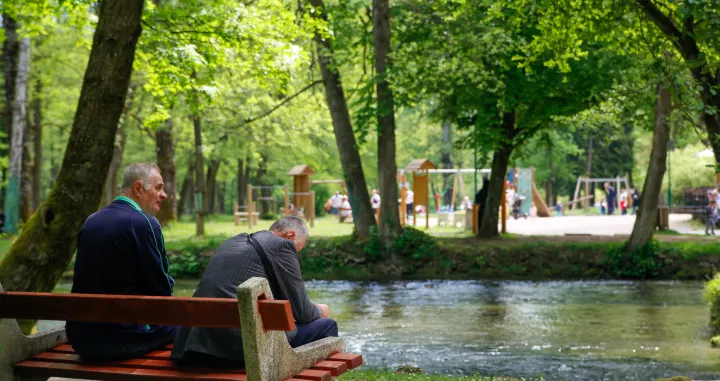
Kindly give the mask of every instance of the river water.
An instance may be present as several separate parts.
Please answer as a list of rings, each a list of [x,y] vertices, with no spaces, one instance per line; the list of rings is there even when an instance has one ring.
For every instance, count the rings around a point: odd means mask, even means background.
[[[411,365],[442,374],[526,376],[542,373],[547,380],[653,380],[674,375],[686,375],[695,380],[720,380],[720,349],[709,348],[707,330],[708,310],[702,299],[701,282],[547,281],[405,281],[383,282],[309,281],[307,285],[313,301],[329,304],[350,352],[363,353],[366,368],[395,368],[401,365]],[[197,282],[177,282],[176,295],[191,295]],[[70,285],[60,285],[58,291],[67,291]],[[39,329],[50,327],[45,323]]]

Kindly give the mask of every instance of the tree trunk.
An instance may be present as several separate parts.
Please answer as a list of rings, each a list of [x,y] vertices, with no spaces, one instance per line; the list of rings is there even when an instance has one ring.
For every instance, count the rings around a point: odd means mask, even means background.
[[[128,115],[133,106],[136,93],[136,86],[132,85],[128,91],[123,112],[116,134],[112,159],[107,173],[102,200],[99,206],[101,208],[111,203],[119,192],[118,179],[118,173],[122,164],[122,158],[124,153],[124,149],[126,145],[126,130],[129,118]]]
[[[0,265],[0,280],[5,290],[43,292],[50,292],[66,269],[75,251],[77,236],[86,218],[96,210],[102,195],[102,189],[112,157],[113,145],[119,119],[123,109],[131,74],[136,45],[141,33],[141,18],[144,1],[140,0],[100,1],[98,21],[86,70],[74,122],[61,168],[52,190],[39,210],[33,215],[20,236],[16,239]]]
[[[5,37],[3,45],[4,81],[5,101],[3,112],[3,123],[5,135],[2,139],[2,145],[0,145],[0,156],[7,157],[9,154],[10,141],[12,134],[13,112],[15,93],[15,85],[17,74],[18,53],[19,43],[17,31],[18,27],[17,22],[7,14],[3,14],[3,26]],[[8,177],[7,167],[2,169],[2,183],[0,191],[0,205],[5,205]]]
[[[647,244],[652,237],[655,230],[657,218],[658,199],[661,191],[663,178],[666,170],[667,150],[669,135],[669,127],[668,118],[671,111],[670,96],[666,88],[662,85],[658,85],[658,95],[655,112],[655,123],[651,156],[640,200],[640,204],[632,233],[627,245],[627,252],[633,252]]]
[[[32,206],[34,212],[39,208],[42,197],[42,163],[43,159],[42,146],[42,101],[40,95],[42,92],[42,82],[39,75],[36,80],[34,98],[32,106],[33,110],[34,150],[32,185],[32,193],[33,195]]]
[[[195,181],[194,185],[195,197],[195,207],[194,209],[196,217],[196,236],[204,236],[205,232],[204,225],[204,218],[207,210],[206,203],[206,188],[204,170],[204,162],[202,144],[202,128],[199,111],[198,109],[193,116],[194,133],[195,141]]]
[[[186,207],[190,208],[193,202],[187,202],[192,199],[192,195],[194,194],[193,185],[193,178],[195,170],[194,163],[194,159],[189,160],[188,169],[181,188],[180,197],[177,203],[177,208],[176,213],[178,220],[185,211]]]
[[[378,141],[378,168],[379,190],[381,198],[379,227],[378,231],[386,245],[403,231],[400,223],[398,199],[399,192],[397,178],[394,106],[393,94],[386,76],[390,65],[390,9],[389,0],[373,0],[373,33],[375,53],[375,70],[379,80],[376,86],[377,104],[377,115],[379,132]]]
[[[369,236],[371,226],[375,225],[376,221],[372,211],[369,194],[365,179],[357,143],[354,135],[349,112],[340,76],[336,66],[333,62],[333,50],[329,41],[325,40],[317,31],[314,37],[317,46],[317,52],[324,85],[326,98],[330,112],[343,172],[343,176],[347,186],[355,230],[357,237],[362,239]],[[322,0],[310,0],[311,5],[317,10],[312,15],[327,23],[327,16],[324,11],[324,5]],[[397,186],[395,186],[395,194],[387,200],[388,204],[393,202],[397,205]],[[396,206],[395,215],[395,220],[399,223],[398,211]],[[384,198],[381,206],[386,203]],[[392,218],[392,214],[387,216]]]
[[[452,151],[452,124],[447,121],[442,122],[441,149],[440,166],[444,169],[453,169],[453,164],[451,159]],[[442,191],[445,192],[443,198],[443,205],[452,205],[452,197],[453,193],[449,187],[454,186],[455,174],[447,173],[443,175],[443,182]]]
[[[165,126],[156,132],[156,144],[157,148],[156,155],[157,163],[164,181],[164,188],[168,198],[162,203],[157,217],[162,227],[166,226],[168,222],[177,220],[177,216],[176,212],[177,206],[177,185],[175,155],[175,147],[173,135],[173,120],[171,116],[165,122]]]
[[[502,191],[509,162],[510,157],[513,149],[513,141],[515,133],[515,110],[503,114],[502,128],[503,130],[503,140],[496,149],[493,155],[493,159],[487,201],[487,207],[484,212],[481,228],[478,235],[482,238],[495,238],[499,237],[498,224],[499,209],[501,202],[505,202],[505,195]]]
[[[224,214],[225,208],[224,210],[225,204],[225,196],[226,184],[224,183],[220,183],[218,187],[217,198],[218,196],[217,209],[218,210],[216,210],[218,214]]]
[[[220,159],[211,160],[208,166],[208,171],[206,177],[207,190],[208,200],[207,204],[208,210],[211,214],[216,211],[216,198],[218,189],[217,188],[217,183],[216,179],[221,163]]]
[[[20,40],[18,51],[18,55],[17,70],[15,79],[15,96],[13,101],[12,118],[12,132],[10,142],[10,159],[9,172],[5,205],[5,232],[12,234],[17,233],[19,228],[22,168],[23,154],[25,144],[24,137],[26,126],[26,100],[27,94],[30,59],[30,39],[26,37]]]
[[[126,144],[126,135],[125,128],[121,124],[117,130],[112,159],[108,170],[104,187],[104,194],[100,206],[103,207],[112,202],[118,193],[119,189],[118,182],[118,174],[121,165],[124,152],[124,148]]]
[[[267,177],[268,176],[267,169],[267,158],[264,153],[260,153],[260,159],[256,173],[255,184],[259,186],[264,186],[269,185]],[[262,214],[264,214],[270,210],[270,205],[269,201],[265,200],[260,200],[259,205],[259,210],[256,210]],[[257,192],[258,197],[269,197],[270,193],[270,189],[260,188]],[[305,216],[309,216],[308,211],[305,211]]]
[[[238,205],[246,205],[247,199],[247,193],[246,195],[248,181],[249,182],[251,170],[248,157],[246,160],[238,159],[237,186],[237,191],[238,197],[237,201]]]
[[[32,153],[34,138],[34,130],[29,111],[25,114],[25,132],[23,138],[22,161],[21,187],[20,208],[20,220],[25,224],[29,219],[33,212],[33,189],[32,185],[33,181],[34,166],[32,160]]]

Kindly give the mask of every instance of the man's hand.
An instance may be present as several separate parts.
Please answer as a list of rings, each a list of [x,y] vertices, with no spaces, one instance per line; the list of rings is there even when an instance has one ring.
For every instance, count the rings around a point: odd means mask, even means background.
[[[330,316],[329,307],[325,304],[317,304],[321,312],[321,318],[327,318]]]

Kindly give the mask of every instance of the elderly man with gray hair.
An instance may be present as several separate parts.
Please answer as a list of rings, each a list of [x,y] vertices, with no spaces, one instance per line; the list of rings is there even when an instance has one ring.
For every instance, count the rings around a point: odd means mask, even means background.
[[[172,296],[174,281],[168,274],[169,265],[160,224],[154,216],[159,212],[161,202],[167,198],[159,168],[152,163],[137,163],[128,166],[124,171],[121,194],[110,204],[88,217],[78,236],[78,245],[74,271],[72,293],[144,295],[151,296]],[[110,324],[75,322],[69,321],[66,325],[67,337],[75,350],[81,357],[97,360],[107,360],[137,357],[172,342],[177,327],[131,324]]]
[[[236,289],[240,284],[253,277],[267,278],[275,299],[289,300],[297,329],[287,333],[288,343],[294,348],[324,338],[338,335],[338,328],[336,322],[329,318],[329,311],[326,305],[312,303],[307,294],[301,274],[298,254],[305,246],[309,236],[305,222],[298,217],[288,216],[274,222],[268,231],[260,231],[252,234],[242,233],[227,240],[217,248],[193,297],[236,298]],[[220,368],[241,368],[245,366],[242,339],[240,329],[231,329],[192,327],[180,327],[172,352],[172,358],[182,364],[205,367]]]

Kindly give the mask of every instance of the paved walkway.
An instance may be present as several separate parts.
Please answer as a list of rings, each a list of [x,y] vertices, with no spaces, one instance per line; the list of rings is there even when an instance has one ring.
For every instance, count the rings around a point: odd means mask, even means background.
[[[507,232],[525,235],[554,235],[577,234],[606,235],[606,236],[631,234],[635,220],[635,216],[629,215],[619,216],[567,216],[546,218],[524,219],[515,220],[511,219],[507,221]],[[703,228],[691,222],[691,214],[670,214],[670,229],[683,234],[704,234]]]
[[[602,236],[627,235],[631,234],[636,217],[632,215],[616,215],[614,216],[567,216],[544,218],[531,218],[515,220],[510,218],[507,223],[507,231],[514,234],[525,235],[560,236],[568,234],[586,234]],[[704,235],[704,228],[699,224],[691,222],[692,218],[690,214],[670,214],[670,228],[682,234],[697,234]],[[425,217],[418,217],[417,222],[417,227],[425,227]],[[437,226],[437,218],[431,215],[430,222],[431,228]],[[720,237],[720,228],[717,233]]]

